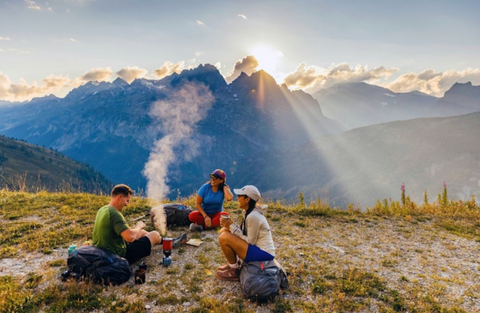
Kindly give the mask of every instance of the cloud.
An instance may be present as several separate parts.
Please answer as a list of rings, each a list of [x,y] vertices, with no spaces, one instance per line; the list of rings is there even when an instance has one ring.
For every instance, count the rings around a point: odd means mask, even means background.
[[[96,68],[87,72],[83,75],[74,79],[72,79],[59,75],[49,75],[41,80],[42,84],[39,84],[35,81],[29,84],[25,79],[21,78],[18,83],[13,83],[8,76],[0,72],[0,100],[15,101],[23,101],[30,100],[35,97],[39,97],[58,92],[65,87],[70,89],[84,84],[89,81],[106,81],[110,80],[112,73],[111,68]]]
[[[362,82],[367,81],[374,82],[383,78],[385,79],[389,77],[399,69],[394,68],[386,68],[382,66],[369,70],[367,66],[358,65],[352,68],[348,63],[342,63],[337,65],[333,65],[328,69],[315,66],[307,66],[306,63],[301,63],[294,72],[288,74],[284,80],[284,82],[290,89],[301,89],[313,93],[319,89],[332,86],[338,83],[355,82]]]
[[[115,73],[118,75],[118,76],[127,82],[130,83],[136,79],[137,78],[141,78],[146,76],[148,72],[147,70],[137,67],[126,67]]]
[[[112,71],[109,67],[105,67],[103,68],[95,68],[87,72],[82,76],[76,79],[83,82],[94,81],[107,81],[111,79]]]
[[[13,83],[8,76],[0,72],[0,99],[11,101],[20,101],[29,100],[35,97],[38,97],[53,93],[60,90],[60,89],[70,85],[71,81],[68,77],[58,76],[51,75],[43,79],[42,78],[43,85],[39,85],[35,82],[28,84],[22,77],[19,81],[19,83]]]
[[[395,92],[408,92],[416,90],[435,96],[440,97],[457,82],[461,83],[470,82],[474,85],[480,85],[480,69],[467,68],[467,69],[461,71],[451,70],[444,72],[437,72],[431,69],[428,69],[418,74],[414,73],[410,73],[402,75],[392,82],[391,83],[383,84],[383,86]]]
[[[238,14],[237,16],[246,20],[248,18],[246,16],[242,14]]]
[[[29,0],[25,0],[26,5],[27,3],[27,8],[33,10],[41,10],[41,7],[37,5],[35,1]]]
[[[235,64],[232,73],[226,77],[225,76],[225,80],[229,83],[236,79],[243,72],[247,74],[247,75],[251,75],[254,71],[255,72],[259,64],[258,60],[252,55],[250,55],[245,57],[241,60],[238,60]]]
[[[181,61],[175,64],[171,63],[172,62],[167,61],[159,68],[154,71],[154,76],[159,79],[160,79],[173,74],[174,73],[181,73],[182,70],[185,69],[185,61]]]
[[[68,39],[72,42],[77,43],[78,41],[76,39],[72,38]]]
[[[62,88],[70,85],[71,81],[68,77],[50,75],[43,79],[42,80],[44,84],[44,88],[47,90],[59,90]]]
[[[6,41],[10,41],[11,40],[10,37],[4,37],[0,36],[0,42],[2,40]]]
[[[195,56],[198,57],[205,54],[203,53],[205,52],[195,52]]]
[[[202,26],[206,26],[205,25],[202,21],[198,20],[196,20],[197,24]]]

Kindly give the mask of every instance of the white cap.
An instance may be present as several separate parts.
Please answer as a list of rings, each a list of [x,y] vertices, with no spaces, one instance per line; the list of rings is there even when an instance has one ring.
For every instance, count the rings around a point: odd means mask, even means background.
[[[256,201],[260,200],[261,196],[260,192],[259,191],[255,186],[251,185],[247,185],[240,189],[234,189],[234,193],[238,195],[245,195]]]

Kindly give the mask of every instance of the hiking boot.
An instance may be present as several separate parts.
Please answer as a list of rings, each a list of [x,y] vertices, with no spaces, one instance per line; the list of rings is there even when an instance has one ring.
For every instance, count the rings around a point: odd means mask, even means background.
[[[217,268],[217,271],[224,271],[230,269],[230,267],[228,263],[225,265],[221,266]]]
[[[189,229],[191,230],[189,231],[195,232],[199,232],[203,231],[203,226],[201,225],[199,225],[195,223],[191,223]]]
[[[187,235],[188,234],[184,233],[173,240],[173,248],[178,248],[184,244],[186,244],[187,240]]]
[[[217,278],[227,281],[239,281],[239,269],[237,268],[230,268],[224,271],[217,271],[216,274]]]

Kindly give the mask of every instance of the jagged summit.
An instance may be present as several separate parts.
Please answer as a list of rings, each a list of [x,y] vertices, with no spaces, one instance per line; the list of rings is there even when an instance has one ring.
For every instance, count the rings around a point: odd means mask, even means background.
[[[112,85],[117,86],[127,86],[129,85],[126,81],[119,77],[115,79],[112,83]]]
[[[280,87],[272,76],[263,70],[261,70],[251,74],[250,76],[243,72],[230,84],[230,88],[233,92],[243,94],[252,93],[271,94],[275,94],[279,95],[283,93]]]
[[[103,81],[102,82],[94,81],[89,81],[89,82],[74,89],[69,92],[66,97],[70,99],[75,98],[75,99],[82,98],[88,95],[111,88],[112,87],[112,83]]]
[[[184,70],[177,76],[171,80],[171,87],[177,87],[187,82],[199,82],[203,83],[209,87],[212,92],[214,92],[224,88],[226,88],[227,84],[224,78],[216,67],[210,64],[201,65],[196,68]]]
[[[445,97],[451,96],[456,94],[467,95],[480,95],[480,86],[473,86],[471,82],[468,82],[464,83],[455,83],[450,89],[445,92]]]
[[[60,98],[52,94],[49,95],[41,97],[36,97],[31,99],[29,102],[30,103],[36,102],[42,100],[42,101],[45,100],[55,100],[60,99]]]

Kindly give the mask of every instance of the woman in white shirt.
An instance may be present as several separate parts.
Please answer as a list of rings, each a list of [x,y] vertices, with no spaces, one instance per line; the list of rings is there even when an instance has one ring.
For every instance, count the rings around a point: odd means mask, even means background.
[[[241,259],[245,262],[256,261],[265,261],[274,259],[275,255],[275,249],[270,227],[265,216],[267,209],[267,205],[256,205],[262,196],[256,186],[248,185],[240,189],[234,189],[234,193],[238,196],[239,207],[243,209],[244,216],[240,227],[232,222],[230,219],[223,219],[219,222],[222,227],[219,237],[219,243],[228,263],[218,268],[216,275],[219,279],[231,281],[235,281],[239,280],[239,270],[237,262],[237,257]]]

